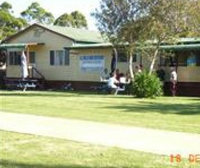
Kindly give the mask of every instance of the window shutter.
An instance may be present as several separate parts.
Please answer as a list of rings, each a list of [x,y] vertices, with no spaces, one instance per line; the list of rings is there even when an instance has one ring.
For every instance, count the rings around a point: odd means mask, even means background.
[[[52,49],[50,52],[50,65],[54,65],[55,64],[54,59],[54,51]]]
[[[14,59],[13,52],[9,52],[9,65],[14,65]]]
[[[69,50],[66,49],[65,52],[65,65],[69,65],[70,63],[70,58],[69,60],[70,53],[69,55]]]
[[[29,63],[33,64],[37,63],[36,62],[35,58],[36,60],[35,55],[35,51],[34,53],[33,51],[29,53]]]
[[[21,55],[18,55],[18,53],[15,57],[15,62],[16,60],[15,65],[21,65]]]

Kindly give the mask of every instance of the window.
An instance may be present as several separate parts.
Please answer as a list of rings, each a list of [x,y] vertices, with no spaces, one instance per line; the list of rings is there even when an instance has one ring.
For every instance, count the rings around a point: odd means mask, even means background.
[[[178,65],[181,66],[200,66],[200,59],[199,54],[200,56],[200,51],[196,51],[198,50],[194,51],[191,51],[179,52],[178,57]]]
[[[133,62],[137,62],[137,54],[134,54],[133,57]]]
[[[36,63],[35,56],[35,52],[30,52],[29,55],[29,63],[34,64]]]
[[[123,50],[122,49],[117,51],[118,53],[118,62],[127,62],[127,53]]]
[[[21,51],[10,51],[9,54],[9,65],[21,65]],[[30,52],[29,55],[29,63],[34,64],[35,64],[35,52]],[[28,55],[26,53],[25,51],[25,55]]]
[[[179,52],[177,51],[161,51],[159,55],[159,65],[162,66],[171,66],[169,67],[173,66],[177,66],[178,64],[178,56]]]
[[[50,65],[55,66],[69,65],[69,51],[67,50],[51,50],[50,53]]]
[[[173,52],[175,53],[171,56],[166,56],[160,57],[160,65],[169,66],[176,66],[174,65],[183,66],[200,66],[200,51],[198,50],[193,51],[189,50],[182,50],[184,51],[179,51]]]
[[[197,57],[197,64],[195,65],[200,66],[200,55],[197,55],[196,59]]]
[[[11,51],[13,52],[9,52],[9,65],[21,65],[21,52]]]
[[[166,56],[164,57],[160,57],[160,66],[177,66],[177,56]]]
[[[122,49],[119,49],[118,52],[118,62],[128,62],[128,56],[126,51]],[[133,62],[137,62],[137,58],[138,60],[140,58],[139,54],[133,54]]]

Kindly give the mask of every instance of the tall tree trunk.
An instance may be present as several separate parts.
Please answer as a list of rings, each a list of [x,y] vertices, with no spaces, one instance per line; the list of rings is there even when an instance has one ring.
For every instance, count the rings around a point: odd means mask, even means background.
[[[115,48],[113,48],[112,52],[111,65],[110,64],[111,73],[114,73],[116,71],[117,67],[117,57],[118,57],[117,53],[117,49]]]
[[[113,49],[115,55],[116,63],[116,68],[117,70],[118,57],[118,52],[115,46]]]
[[[133,59],[133,55],[131,51],[129,54],[129,71],[131,79],[134,79],[133,69],[132,65]]]
[[[158,54],[159,48],[157,48],[154,53],[152,61],[150,66],[149,73],[150,75],[153,71],[156,59]]]

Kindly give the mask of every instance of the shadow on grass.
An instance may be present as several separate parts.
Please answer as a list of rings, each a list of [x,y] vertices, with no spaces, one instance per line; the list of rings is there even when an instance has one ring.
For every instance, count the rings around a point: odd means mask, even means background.
[[[123,104],[118,105],[116,104],[104,107],[104,108],[111,109],[119,109],[123,112],[127,112],[148,113],[154,112],[158,113],[167,114],[191,115],[199,115],[200,113],[200,98],[189,98],[189,101],[184,104],[182,103],[177,104],[176,99],[173,103],[173,98],[170,103],[162,103],[158,101],[145,101],[137,99],[136,98],[137,103],[131,104],[127,104],[123,105]],[[112,95],[99,95],[93,92],[79,92],[73,91],[69,92],[63,91],[34,91],[23,92],[9,91],[2,91],[1,93],[0,91],[0,96],[9,96],[40,97],[48,97],[52,98],[59,97],[84,97],[82,98],[89,96],[94,95],[98,98],[107,99],[105,98],[114,99],[130,99],[134,101],[134,97],[125,95],[116,95],[118,96]],[[169,96],[167,99],[169,100]]]
[[[4,92],[0,92],[0,96],[4,96],[7,97],[12,96],[29,97],[77,97],[77,96],[79,97],[84,96],[82,97],[89,95],[93,95],[91,94],[95,95],[94,93],[90,92],[84,92],[68,91],[40,91],[42,92],[38,91],[24,91],[26,92],[20,91],[6,91]]]
[[[123,106],[124,105],[121,105],[109,106],[105,108],[114,109],[119,109],[123,112],[127,112],[132,113],[130,112],[137,113],[153,113],[170,114],[187,115],[200,115],[200,103],[193,103],[189,102],[184,104],[177,104],[169,103],[171,104],[166,104],[155,102],[145,102],[141,101],[140,104],[136,104],[132,105],[132,104],[129,105],[127,104]]]
[[[71,165],[63,165],[59,164],[55,165],[49,165],[39,164],[35,164],[23,163],[17,162],[6,160],[0,160],[0,167],[3,168],[98,168],[97,166],[93,167],[89,166]],[[100,166],[99,168],[116,168],[118,167],[108,166],[104,167]],[[133,167],[136,168],[140,168],[142,167],[136,166]],[[123,168],[129,168],[127,167],[120,167]]]

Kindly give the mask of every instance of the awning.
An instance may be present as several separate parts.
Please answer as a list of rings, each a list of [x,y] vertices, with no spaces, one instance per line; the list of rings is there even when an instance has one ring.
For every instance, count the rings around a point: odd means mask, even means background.
[[[194,50],[200,50],[200,43],[194,43],[192,44],[178,44],[166,45],[168,44],[164,45],[160,45],[159,48],[160,50],[169,51],[180,51],[191,50],[189,51]],[[144,47],[137,47],[136,49],[140,50],[145,49],[154,49],[156,46],[149,45],[148,47],[148,45]]]
[[[178,51],[183,50],[200,50],[200,43],[192,43],[188,44],[183,44],[161,45],[160,48],[162,50],[180,50]],[[83,49],[100,48],[107,48],[112,47],[112,44],[110,43],[101,43],[97,44],[77,44],[73,46],[65,47],[63,48],[68,49]],[[150,46],[146,46],[145,48],[149,48],[150,49],[156,47],[154,46],[148,45]],[[140,48],[139,46],[138,48]]]
[[[180,50],[178,51],[183,50],[200,50],[200,44],[198,43],[196,44],[186,44],[172,45],[166,45],[160,46],[161,49],[166,50]]]
[[[0,49],[12,49],[10,48],[24,49],[29,46],[40,45],[44,45],[44,43],[2,43],[4,44],[0,44]]]

